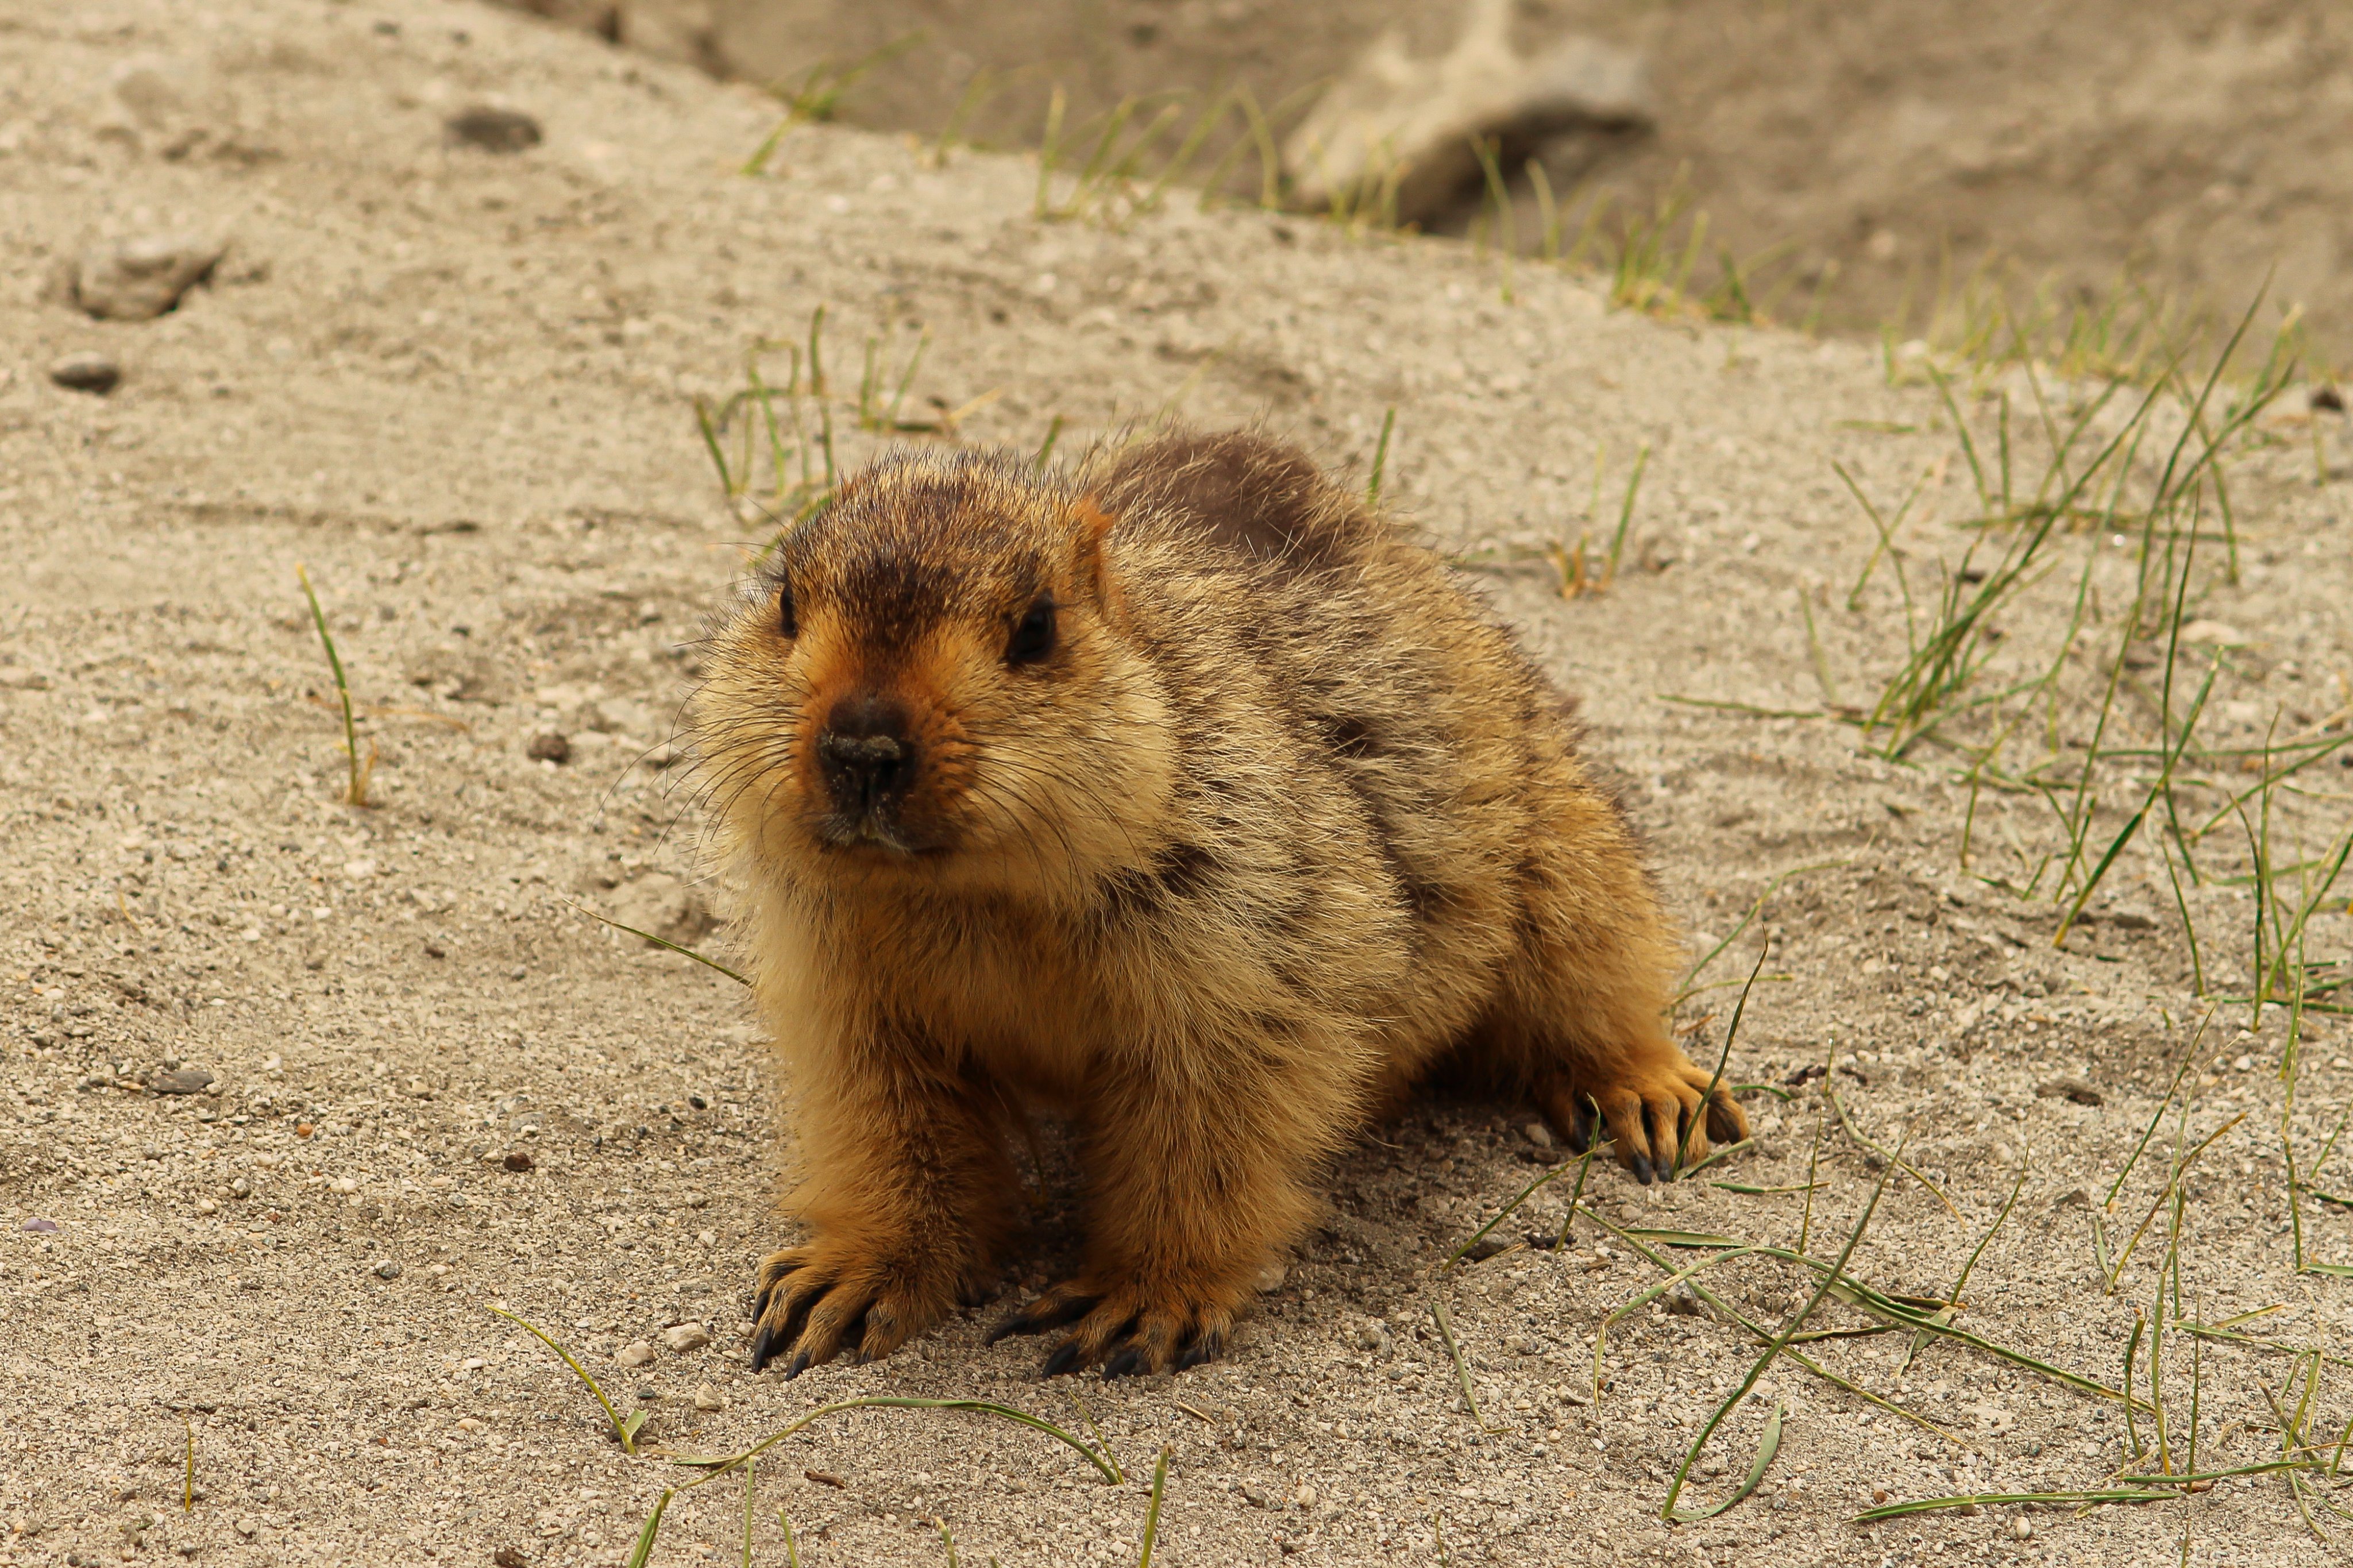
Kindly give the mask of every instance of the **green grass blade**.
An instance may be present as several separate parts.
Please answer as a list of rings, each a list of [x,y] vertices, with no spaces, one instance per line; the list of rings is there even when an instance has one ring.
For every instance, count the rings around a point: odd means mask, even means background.
[[[489,1306],[486,1310],[523,1328],[555,1352],[590,1391],[604,1409],[613,1431],[627,1453],[635,1457],[634,1435],[643,1419],[643,1412],[637,1412],[632,1421],[625,1423],[601,1387],[565,1346],[528,1321],[495,1306]]]
[[[1137,1568],[1149,1568],[1155,1542],[1165,1489],[1168,1462],[1173,1450],[1171,1446],[1164,1445],[1158,1455],[1155,1468],[1149,1503]]]
[[[674,1494],[673,1489],[664,1489],[652,1512],[642,1525],[624,1568],[646,1568],[659,1531],[662,1516]]]
[[[1926,1499],[1877,1507],[1853,1516],[1853,1522],[1863,1523],[1924,1513],[1961,1509],[2028,1504],[2124,1504],[2179,1500],[2184,1494],[2174,1490],[2137,1490],[2107,1489],[2026,1493],[1983,1493]]]

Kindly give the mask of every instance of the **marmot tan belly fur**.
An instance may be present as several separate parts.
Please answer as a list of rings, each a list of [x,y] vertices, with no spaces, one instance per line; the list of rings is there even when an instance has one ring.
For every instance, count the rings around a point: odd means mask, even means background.
[[[1573,1148],[1600,1131],[1642,1182],[1746,1131],[1741,1111],[1674,1046],[1665,1017],[1676,945],[1625,816],[1579,763],[1564,700],[1432,552],[1323,476],[1303,453],[1252,434],[1176,435],[1113,453],[1065,478],[1008,455],[912,450],[881,458],[784,538],[719,626],[691,722],[728,874],[748,897],[744,943],[758,1001],[786,1063],[800,1142],[796,1210],[812,1234],[761,1267],[754,1363],[880,1357],[986,1289],[1021,1206],[1008,1138],[1033,1105],[1073,1115],[1088,1187],[1085,1268],[1007,1319],[997,1333],[1066,1330],[1045,1370],[1103,1364],[1106,1374],[1192,1365],[1216,1354],[1261,1270],[1310,1224],[1320,1166],[1444,1059],[1532,1101]]]

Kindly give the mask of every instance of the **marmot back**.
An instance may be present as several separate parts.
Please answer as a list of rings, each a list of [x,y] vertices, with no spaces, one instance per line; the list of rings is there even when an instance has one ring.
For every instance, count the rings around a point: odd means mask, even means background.
[[[1316,1171],[1355,1130],[1450,1056],[1538,1107],[1573,1147],[1602,1130],[1639,1180],[1661,1178],[1744,1126],[1738,1110],[1673,1045],[1664,1024],[1674,949],[1627,822],[1579,764],[1561,698],[1431,552],[1329,480],[1297,449],[1243,434],[1169,436],[1056,476],[1007,455],[906,451],[875,464],[783,540],[720,628],[691,721],[727,866],[748,895],[744,955],[793,1084],[803,1181],[791,1200],[814,1234],[763,1264],[755,1361],[881,1355],[988,1283],[1015,1221],[1009,1124],[1039,1103],[1077,1118],[1091,1192],[1087,1267],[1006,1320],[999,1333],[1071,1326],[1047,1369],[1103,1363],[1107,1373],[1188,1364],[1215,1354],[1260,1269],[1309,1223]]]

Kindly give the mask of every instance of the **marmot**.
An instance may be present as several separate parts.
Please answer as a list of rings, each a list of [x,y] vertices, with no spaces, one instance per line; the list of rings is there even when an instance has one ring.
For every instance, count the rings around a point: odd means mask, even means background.
[[[1021,1207],[1007,1137],[1033,1104],[1072,1113],[1088,1184],[1085,1268],[1005,1320],[990,1338],[1069,1327],[1043,1371],[1187,1368],[1215,1356],[1261,1270],[1311,1223],[1318,1167],[1444,1059],[1529,1099],[1572,1148],[1584,1148],[1596,1105],[1621,1161],[1643,1183],[1746,1130],[1737,1107],[1679,1049],[1666,1020],[1676,944],[1624,811],[1579,762],[1567,702],[1433,552],[1323,475],[1306,454],[1253,433],[1173,434],[1094,458],[1068,477],[1009,454],[905,449],[882,457],[781,538],[715,628],[690,724],[724,872],[746,898],[742,946],[795,1100],[802,1179],[790,1205],[814,1233],[759,1268],[754,1366],[789,1352],[788,1376],[845,1350],[871,1361],[981,1294]]]

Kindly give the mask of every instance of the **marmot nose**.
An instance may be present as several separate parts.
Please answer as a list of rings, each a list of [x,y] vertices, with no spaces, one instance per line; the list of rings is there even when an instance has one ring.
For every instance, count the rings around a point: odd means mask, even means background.
[[[904,714],[895,705],[867,699],[850,699],[836,704],[816,745],[826,784],[839,808],[860,814],[892,801],[905,791],[914,771],[916,748],[906,731]]]

